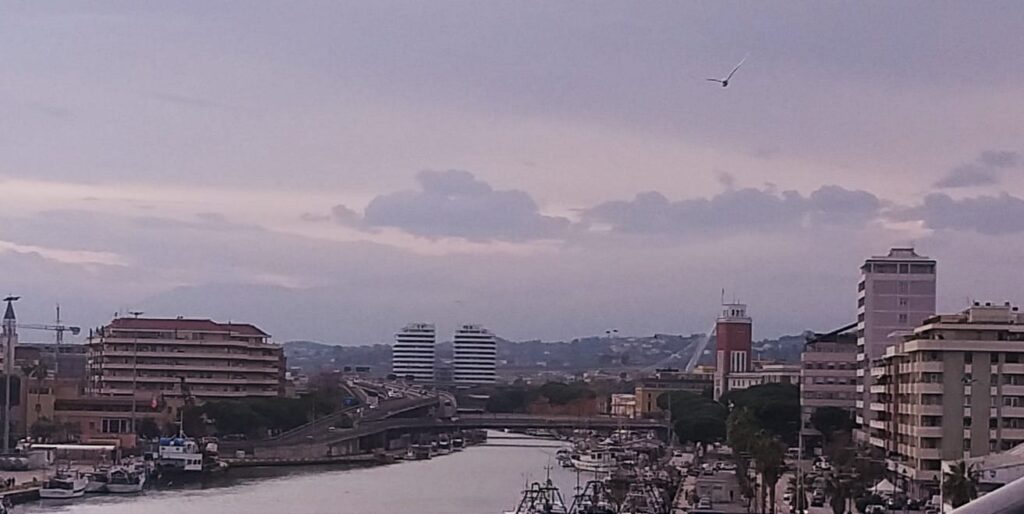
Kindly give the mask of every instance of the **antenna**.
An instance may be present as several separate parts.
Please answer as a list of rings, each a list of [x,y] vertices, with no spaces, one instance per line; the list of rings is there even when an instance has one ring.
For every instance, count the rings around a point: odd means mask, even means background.
[[[137,311],[129,311],[128,313],[131,315],[136,319],[144,313],[145,312],[141,311],[135,310]]]

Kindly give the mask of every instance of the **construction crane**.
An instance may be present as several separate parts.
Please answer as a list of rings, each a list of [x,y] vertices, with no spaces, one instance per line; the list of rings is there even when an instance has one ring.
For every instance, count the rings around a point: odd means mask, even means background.
[[[42,330],[55,332],[56,336],[56,346],[54,350],[54,375],[56,378],[59,368],[59,355],[60,347],[63,343],[63,337],[65,332],[69,332],[73,335],[77,335],[81,332],[81,328],[77,326],[71,326],[62,324],[60,305],[56,305],[56,321],[54,325],[42,324],[17,324],[18,328],[33,330]]]

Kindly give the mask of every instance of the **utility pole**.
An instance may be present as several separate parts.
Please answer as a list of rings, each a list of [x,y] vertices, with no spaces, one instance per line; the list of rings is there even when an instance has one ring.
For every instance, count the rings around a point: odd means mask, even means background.
[[[137,436],[137,424],[136,420],[137,414],[137,383],[138,371],[137,367],[138,347],[138,328],[133,333],[133,362],[132,393],[131,416],[131,432],[133,436]],[[141,311],[129,311],[135,320],[144,313]]]
[[[16,318],[12,304],[21,297],[13,296],[8,296],[2,300],[7,303],[2,325],[2,331],[4,338],[4,358],[5,390],[3,438],[2,449],[5,455],[10,449],[10,433],[11,393],[11,378],[13,367],[14,353],[13,348],[16,341]]]

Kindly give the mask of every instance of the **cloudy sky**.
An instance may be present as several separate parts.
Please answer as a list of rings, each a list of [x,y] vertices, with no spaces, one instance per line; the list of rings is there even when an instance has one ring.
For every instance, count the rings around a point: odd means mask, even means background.
[[[1024,9],[1019,2],[728,3],[724,2],[185,2],[7,2],[0,17],[0,288],[23,296],[18,312],[25,322],[49,322],[58,301],[69,321],[94,327],[127,310],[253,322],[283,340],[303,338],[343,344],[385,342],[406,321],[432,320],[446,333],[459,321],[482,322],[504,337],[555,339],[605,333],[706,332],[723,289],[750,304],[757,337],[836,327],[855,318],[857,267],[865,257],[908,243],[940,261],[940,310],[955,310],[970,298],[1024,302],[1024,37]],[[727,89],[703,79],[724,75],[744,56],[750,56]]]

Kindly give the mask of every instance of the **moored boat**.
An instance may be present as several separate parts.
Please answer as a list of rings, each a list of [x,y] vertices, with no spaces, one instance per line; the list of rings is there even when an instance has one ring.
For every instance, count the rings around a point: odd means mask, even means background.
[[[146,482],[146,476],[145,469],[139,466],[133,465],[126,465],[124,466],[116,466],[110,469],[106,488],[108,492],[118,494],[134,493],[142,491]]]
[[[88,479],[76,470],[65,469],[63,470],[58,470],[56,474],[43,482],[39,494],[40,498],[49,499],[63,499],[80,497],[84,495],[88,483]]]
[[[618,463],[614,456],[610,451],[604,450],[594,450],[592,451],[586,451],[570,457],[573,467],[582,471],[598,473],[610,473],[614,471],[618,468]]]
[[[99,493],[106,492],[106,488],[108,479],[108,475],[109,469],[105,467],[96,467],[93,471],[84,473],[87,480],[85,492],[88,493]]]
[[[534,482],[530,487],[523,491],[523,495],[515,510],[508,511],[504,514],[568,514],[569,510],[566,506],[559,489],[553,483],[549,476],[544,483]]]

